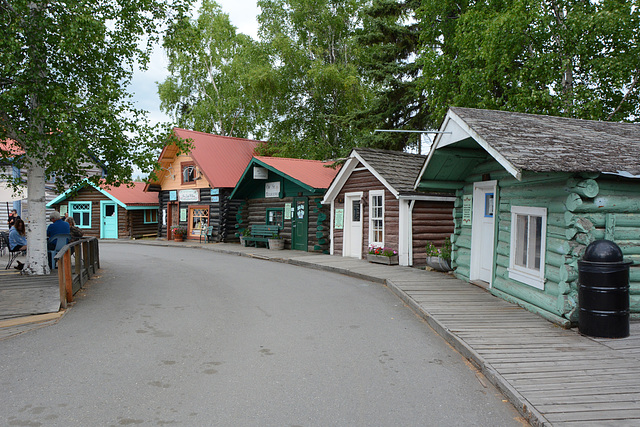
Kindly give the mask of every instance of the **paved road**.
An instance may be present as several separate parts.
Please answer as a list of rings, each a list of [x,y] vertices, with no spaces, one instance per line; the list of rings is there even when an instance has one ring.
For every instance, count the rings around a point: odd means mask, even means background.
[[[101,425],[288,426],[521,426],[517,412],[451,348],[383,286],[324,272],[193,249],[111,244],[101,246],[102,277],[92,281],[76,304],[59,323],[0,342],[0,425],[28,426],[51,425],[78,426]]]

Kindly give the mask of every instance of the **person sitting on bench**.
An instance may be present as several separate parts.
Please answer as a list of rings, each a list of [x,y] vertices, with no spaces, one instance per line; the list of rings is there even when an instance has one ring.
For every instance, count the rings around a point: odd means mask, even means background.
[[[23,251],[27,250],[27,241],[24,221],[19,218],[15,220],[13,227],[10,229],[9,236],[9,247],[10,251]]]

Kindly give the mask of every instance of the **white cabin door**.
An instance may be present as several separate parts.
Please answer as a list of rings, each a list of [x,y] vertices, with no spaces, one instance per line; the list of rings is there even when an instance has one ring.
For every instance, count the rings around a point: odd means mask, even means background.
[[[361,201],[362,194],[360,192],[355,194],[345,194],[345,210],[344,231],[343,256],[349,257],[362,258],[362,249],[363,227],[362,214],[363,216]]]
[[[495,208],[496,181],[488,181],[475,183],[473,193],[471,266],[470,280],[479,280],[491,284],[493,269],[494,252],[495,220],[494,216]]]

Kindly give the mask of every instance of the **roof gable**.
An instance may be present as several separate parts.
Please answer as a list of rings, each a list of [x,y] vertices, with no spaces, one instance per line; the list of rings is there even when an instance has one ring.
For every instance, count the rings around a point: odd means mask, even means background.
[[[501,111],[451,107],[441,129],[452,133],[438,136],[434,145],[436,149],[471,137],[515,177],[520,179],[523,171],[542,172],[606,172],[613,173],[628,172],[635,175],[640,173],[640,124],[605,122]]]
[[[367,148],[354,148],[351,153],[349,158],[333,181],[326,194],[323,203],[327,203],[335,198],[358,164],[360,164],[368,170],[397,198],[404,193],[413,193],[415,181],[426,159],[426,156],[395,151]]]
[[[103,182],[98,186],[87,180],[80,184],[66,191],[47,204],[47,207],[51,207],[54,205],[62,202],[74,194],[82,187],[89,186],[101,193],[111,200],[115,202],[120,206],[127,209],[138,207],[145,207],[152,208],[158,206],[158,198],[156,193],[144,193],[145,183],[139,182],[134,182],[130,188],[125,185],[117,187],[113,186],[107,187]]]
[[[225,188],[231,188],[235,187],[253,156],[257,147],[264,143],[259,141],[216,135],[177,128],[174,128],[174,133],[179,137],[185,139],[191,139],[193,145],[190,154],[196,164],[212,187]],[[169,155],[170,153],[163,150],[163,154]],[[160,161],[162,162],[162,153]]]

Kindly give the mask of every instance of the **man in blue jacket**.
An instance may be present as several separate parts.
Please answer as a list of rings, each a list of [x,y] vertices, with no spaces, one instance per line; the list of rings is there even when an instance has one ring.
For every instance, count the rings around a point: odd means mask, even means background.
[[[52,250],[56,248],[56,239],[50,239],[54,236],[58,234],[70,234],[70,228],[69,224],[65,221],[61,219],[60,213],[57,211],[53,211],[50,215],[50,221],[53,223],[49,225],[47,229],[48,249]]]

